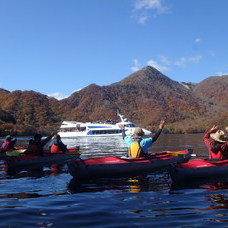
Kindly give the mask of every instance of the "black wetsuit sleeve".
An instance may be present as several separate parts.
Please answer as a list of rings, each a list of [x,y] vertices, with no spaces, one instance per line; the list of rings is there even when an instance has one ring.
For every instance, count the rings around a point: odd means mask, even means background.
[[[159,129],[155,134],[153,137],[153,142],[155,142],[158,138],[160,135],[162,131],[162,129]]]
[[[60,149],[60,150],[65,151],[63,150],[67,150],[67,146],[64,144],[63,143],[61,140],[58,144],[58,145]]]
[[[126,136],[125,129],[122,129],[122,138],[124,139]]]
[[[41,145],[42,147],[51,140],[52,136],[53,135],[49,136],[41,141]]]

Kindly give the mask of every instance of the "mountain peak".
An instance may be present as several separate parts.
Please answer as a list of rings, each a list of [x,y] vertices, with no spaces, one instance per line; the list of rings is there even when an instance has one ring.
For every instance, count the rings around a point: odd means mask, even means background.
[[[115,85],[125,85],[142,86],[146,86],[144,85],[150,86],[154,85],[160,82],[165,84],[176,83],[176,82],[169,78],[153,67],[149,66],[146,66],[141,69],[133,73],[125,78],[119,82],[112,84]]]
[[[146,66],[142,68],[141,71],[147,72],[151,74],[151,73],[156,74],[160,74],[162,73],[155,68],[151,66]]]

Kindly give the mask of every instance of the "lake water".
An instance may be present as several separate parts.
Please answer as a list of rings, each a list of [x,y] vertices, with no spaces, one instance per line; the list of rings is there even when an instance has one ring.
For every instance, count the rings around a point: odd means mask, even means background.
[[[45,167],[41,170],[33,170],[23,171],[13,175],[8,174],[5,170],[4,162],[0,160],[0,227],[10,228],[19,227],[100,227],[156,227],[160,226],[167,227],[206,227],[210,226],[223,227],[228,227],[228,182],[196,183],[185,186],[174,186],[167,172],[161,171],[142,176],[127,178],[100,179],[79,183],[70,176],[65,165],[59,169]],[[126,154],[126,148],[121,138],[109,139],[105,138],[95,139],[87,139],[72,139],[62,140],[70,147],[76,145],[80,145],[83,152],[83,157],[97,157],[111,155],[121,156]],[[207,151],[203,143],[201,134],[188,134],[184,135],[161,135],[157,142],[152,146],[151,151],[153,152],[165,150],[176,150],[192,148],[198,156],[207,156]],[[18,144],[24,145],[25,142],[23,138],[18,140]]]

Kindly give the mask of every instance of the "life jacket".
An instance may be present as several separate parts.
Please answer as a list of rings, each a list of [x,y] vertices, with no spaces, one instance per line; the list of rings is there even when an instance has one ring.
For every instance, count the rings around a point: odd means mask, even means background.
[[[12,150],[12,147],[11,149],[9,144],[11,143],[8,141],[4,141],[2,145],[1,146],[1,152],[5,152],[9,150]]]
[[[59,146],[54,144],[51,146],[50,152],[51,150],[51,153],[60,153]]]
[[[138,158],[143,156],[143,152],[141,147],[140,144],[141,139],[137,140],[135,140],[131,143],[129,148],[128,149],[128,156],[134,158]]]
[[[28,147],[26,151],[26,153],[31,154],[37,154],[37,146],[35,143],[33,144],[28,145]]]

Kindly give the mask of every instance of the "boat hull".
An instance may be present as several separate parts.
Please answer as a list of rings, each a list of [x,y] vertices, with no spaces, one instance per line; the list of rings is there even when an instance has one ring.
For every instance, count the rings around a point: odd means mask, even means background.
[[[30,168],[46,166],[54,164],[62,164],[67,162],[68,161],[79,158],[81,154],[81,152],[77,150],[73,150],[72,148],[66,153],[59,153],[53,154],[55,153],[47,153],[43,155],[42,155],[22,154],[18,156],[14,156],[10,157],[8,155],[6,159],[5,159],[7,167],[10,169],[11,168]]]
[[[117,114],[120,118],[120,122],[116,123],[110,121],[101,123],[102,122],[87,122],[67,121],[63,121],[60,127],[58,134],[63,138],[85,137],[109,137],[122,136],[122,130],[120,129],[120,125],[124,125],[125,127],[125,134],[128,135],[132,135],[136,127],[133,123],[127,120],[122,114],[118,113]],[[145,135],[151,135],[152,133],[151,131],[144,129],[143,130]]]
[[[78,178],[88,178],[105,177],[122,176],[126,176],[138,174],[148,173],[148,172],[165,168],[168,168],[170,164],[184,162],[188,161],[190,159],[190,155],[188,151],[183,151],[183,154],[177,154],[173,155],[163,152],[157,155],[153,156],[149,158],[121,158],[113,156],[106,157],[100,158],[95,158],[83,160],[78,160],[72,161],[67,163],[69,172],[73,177]]]
[[[173,182],[182,182],[200,180],[204,180],[220,178],[228,177],[228,160],[216,161],[212,161],[201,159],[194,159],[184,164],[176,165],[171,165],[169,171],[170,171],[170,175]]]

